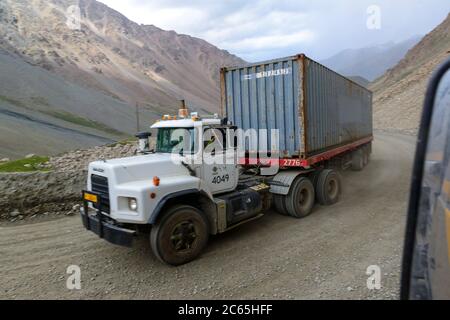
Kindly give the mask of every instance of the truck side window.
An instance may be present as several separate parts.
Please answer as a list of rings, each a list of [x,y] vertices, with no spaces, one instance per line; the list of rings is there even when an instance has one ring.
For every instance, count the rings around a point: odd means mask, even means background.
[[[226,136],[223,128],[205,128],[204,131],[204,148],[205,148],[213,143],[215,143],[215,151],[225,151],[226,147]]]

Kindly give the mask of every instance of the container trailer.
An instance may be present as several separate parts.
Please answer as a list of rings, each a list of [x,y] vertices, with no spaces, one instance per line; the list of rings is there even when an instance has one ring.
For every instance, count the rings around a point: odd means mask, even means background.
[[[371,151],[372,133],[372,95],[370,91],[303,55],[241,66],[221,68],[221,104],[222,116],[201,117],[196,113],[189,114],[184,103],[177,116],[166,115],[150,127],[156,136],[156,148],[150,151],[148,140],[152,132],[139,133],[139,156],[93,162],[89,164],[87,189],[82,191],[83,205],[80,212],[84,227],[113,244],[131,246],[137,233],[149,233],[151,248],[157,258],[168,264],[179,265],[195,259],[207,244],[209,236],[224,232],[245,223],[261,217],[272,207],[280,214],[302,219],[311,213],[315,204],[332,205],[340,199],[342,181],[338,171],[348,169],[361,170],[368,164]]]
[[[270,146],[270,129],[279,129],[280,159],[296,159],[300,161],[282,161],[288,166],[306,166],[314,164],[334,155],[343,149],[372,141],[372,93],[367,89],[301,54],[295,56],[238,67],[221,68],[221,106],[222,114],[238,127],[244,129],[268,129],[267,141]]]

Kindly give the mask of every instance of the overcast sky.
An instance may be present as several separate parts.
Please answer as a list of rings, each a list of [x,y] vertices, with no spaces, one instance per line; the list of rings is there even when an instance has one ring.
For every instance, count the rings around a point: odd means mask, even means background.
[[[166,30],[171,30],[201,38],[250,62],[303,53],[319,60],[331,56],[344,49],[364,47],[391,42],[403,41],[413,36],[426,34],[443,21],[450,11],[450,0],[277,0],[117,0],[100,0],[104,3],[120,12],[135,22],[143,24],[151,24]]]

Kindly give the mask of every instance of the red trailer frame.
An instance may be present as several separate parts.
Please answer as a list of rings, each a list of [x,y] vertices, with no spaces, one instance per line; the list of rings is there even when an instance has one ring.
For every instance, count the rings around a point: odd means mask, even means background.
[[[323,161],[329,160],[334,157],[343,153],[354,150],[360,146],[368,143],[373,141],[373,135],[342,146],[337,147],[332,149],[312,156],[305,159],[297,158],[289,158],[269,159],[251,158],[247,157],[238,159],[238,163],[241,165],[259,165],[264,166],[277,165],[280,167],[291,167],[308,168],[315,164],[319,163]]]

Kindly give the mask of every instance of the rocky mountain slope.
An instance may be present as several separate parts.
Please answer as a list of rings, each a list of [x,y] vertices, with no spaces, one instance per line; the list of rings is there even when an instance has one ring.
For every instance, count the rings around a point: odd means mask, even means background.
[[[392,42],[381,45],[357,49],[348,49],[320,62],[332,69],[347,76],[358,76],[366,79],[372,81],[383,75],[385,71],[394,66],[403,58],[407,51],[420,41],[421,37],[420,36],[416,36],[404,41],[396,43]]]
[[[163,30],[151,25],[139,25],[103,4],[93,0],[1,0],[0,5],[0,114],[2,145],[0,156],[18,157],[28,153],[53,153],[70,149],[70,147],[89,146],[112,140],[136,131],[135,104],[139,105],[142,126],[164,113],[173,112],[179,107],[178,99],[185,99],[191,109],[206,113],[217,112],[219,104],[219,70],[220,66],[242,64],[242,60],[200,39]],[[68,11],[72,4],[79,4],[80,12],[79,28],[71,29],[67,23]],[[77,132],[73,137],[66,135],[66,127]],[[30,140],[28,145],[16,143],[21,139]]]
[[[19,158],[29,153],[42,154],[53,154],[76,148],[88,147],[107,143],[122,137],[125,132],[132,132],[135,128],[135,112],[124,102],[101,92],[71,82],[42,68],[26,62],[19,56],[0,50],[0,157]],[[152,112],[144,110],[147,119],[156,115]]]
[[[417,45],[413,47],[399,63],[394,68],[390,69],[380,78],[369,87],[374,93],[374,127],[380,129],[399,130],[413,132],[417,130],[422,109],[424,96],[428,82],[432,73],[444,60],[450,56],[450,14],[443,22],[421,40]]]

